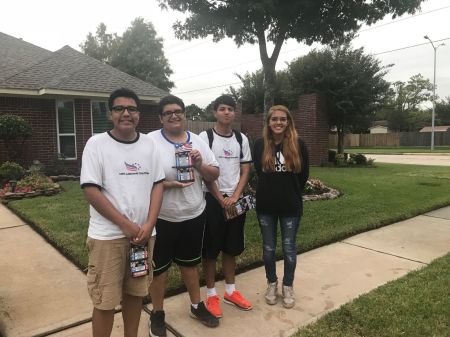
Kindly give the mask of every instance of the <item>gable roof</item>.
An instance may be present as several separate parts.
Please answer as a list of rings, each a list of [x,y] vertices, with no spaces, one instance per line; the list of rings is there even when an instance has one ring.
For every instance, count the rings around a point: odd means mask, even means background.
[[[159,101],[167,92],[139,79],[81,53],[66,45],[55,52],[51,52],[5,34],[0,33],[0,43],[2,47],[0,53],[0,60],[5,55],[5,62],[0,62],[0,92],[43,96],[44,95],[66,95],[88,97],[108,97],[111,92],[120,87],[126,87],[136,92],[143,101]],[[5,49],[2,44],[4,40],[8,42]]]
[[[435,132],[447,132],[450,128],[450,126],[435,126],[434,129]],[[430,132],[432,131],[432,127],[430,126],[426,126],[419,130],[419,132]]]

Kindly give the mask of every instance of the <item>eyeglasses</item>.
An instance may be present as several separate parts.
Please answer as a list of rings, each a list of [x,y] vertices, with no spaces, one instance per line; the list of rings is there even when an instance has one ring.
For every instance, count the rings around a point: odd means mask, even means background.
[[[288,119],[287,117],[271,117],[270,119],[270,123],[271,122],[277,123],[275,122],[287,123]]]
[[[122,114],[126,109],[130,114],[134,114],[138,113],[138,108],[135,106],[127,106],[117,105],[112,107],[112,111],[118,113]]]
[[[184,111],[180,109],[175,109],[177,110],[168,111],[164,111],[160,114],[164,117],[170,117],[174,114],[176,115],[174,116],[181,117],[183,114],[184,116]]]

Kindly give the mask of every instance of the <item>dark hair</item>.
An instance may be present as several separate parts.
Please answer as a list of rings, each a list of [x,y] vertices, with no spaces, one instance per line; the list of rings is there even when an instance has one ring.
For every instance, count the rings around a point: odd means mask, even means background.
[[[236,102],[231,96],[227,95],[222,95],[218,97],[217,97],[214,102],[213,105],[213,110],[216,112],[220,104],[222,104],[230,106],[234,108],[236,108]]]
[[[117,89],[111,93],[108,101],[109,109],[111,112],[113,106],[114,100],[119,97],[123,97],[130,98],[134,100],[139,110],[140,105],[140,101],[136,93],[130,89],[122,87],[122,88]]]
[[[164,97],[159,101],[158,108],[158,113],[161,114],[162,114],[164,107],[165,106],[169,104],[176,104],[180,106],[184,113],[185,109],[185,107],[184,102],[178,97],[173,95],[169,95]]]

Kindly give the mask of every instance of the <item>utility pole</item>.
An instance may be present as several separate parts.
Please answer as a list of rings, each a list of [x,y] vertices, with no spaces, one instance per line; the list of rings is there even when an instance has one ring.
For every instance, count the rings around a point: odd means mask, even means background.
[[[435,122],[435,115],[436,97],[435,93],[436,87],[436,54],[437,50],[439,47],[444,45],[444,43],[442,43],[436,46],[434,45],[432,40],[427,36],[429,35],[425,35],[424,38],[428,40],[431,44],[434,50],[434,67],[433,86],[433,90],[432,111],[432,116],[431,137],[431,151],[435,150],[434,149],[434,142]]]

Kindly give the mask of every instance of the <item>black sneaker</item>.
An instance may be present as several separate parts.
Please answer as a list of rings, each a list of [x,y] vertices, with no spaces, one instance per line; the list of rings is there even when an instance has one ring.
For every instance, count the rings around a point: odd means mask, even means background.
[[[209,327],[217,327],[219,324],[219,319],[210,313],[207,309],[203,301],[198,304],[198,306],[196,310],[191,304],[191,317],[192,317],[199,320],[200,322]]]
[[[151,337],[155,337],[166,336],[165,312],[163,310],[159,311],[154,311],[152,310],[150,314],[149,327],[149,336]]]

